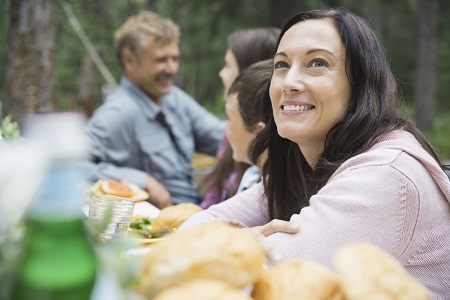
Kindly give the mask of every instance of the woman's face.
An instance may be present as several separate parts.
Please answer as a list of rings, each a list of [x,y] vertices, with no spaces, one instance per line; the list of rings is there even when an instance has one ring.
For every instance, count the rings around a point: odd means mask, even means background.
[[[310,165],[315,163],[315,159],[323,152],[324,142],[327,135],[332,126],[342,118],[350,99],[351,91],[345,68],[346,51],[336,28],[332,21],[328,19],[302,21],[292,26],[284,35],[279,44],[274,60],[274,71],[270,88],[273,112],[279,135],[298,144]]]
[[[248,131],[248,130],[239,111],[238,105],[238,93],[232,93],[226,97],[225,111],[227,116],[228,120],[226,124],[226,135],[230,145],[233,151],[233,159],[236,161],[251,164],[251,160],[248,156],[248,151],[250,144],[255,137],[257,132],[257,130],[253,133]]]
[[[225,94],[226,95],[229,88],[233,82],[239,74],[239,66],[236,58],[232,51],[228,48],[227,51],[225,55],[225,64],[219,73],[219,77],[221,78],[224,88]]]

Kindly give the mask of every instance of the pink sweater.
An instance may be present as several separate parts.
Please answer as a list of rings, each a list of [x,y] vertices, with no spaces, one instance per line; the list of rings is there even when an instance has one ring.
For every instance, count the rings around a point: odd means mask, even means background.
[[[274,247],[286,260],[307,259],[313,260],[332,268],[332,257],[338,248],[349,243],[366,241],[377,245],[398,259],[409,273],[423,284],[432,294],[433,299],[450,299],[450,186],[449,179],[430,155],[426,152],[412,135],[404,131],[393,131],[382,138],[367,152],[350,159],[340,166],[322,189],[310,199],[310,205],[291,217],[290,221],[300,224],[302,231],[296,234],[277,233],[267,237]],[[232,198],[195,215],[182,225],[181,230],[213,220],[233,220],[241,222],[250,227],[264,224],[270,221],[267,211],[266,199],[263,193],[263,187],[260,183],[247,190],[238,194]]]

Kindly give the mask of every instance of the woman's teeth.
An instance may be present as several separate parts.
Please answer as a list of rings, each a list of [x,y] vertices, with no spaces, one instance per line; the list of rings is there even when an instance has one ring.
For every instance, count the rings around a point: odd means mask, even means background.
[[[285,111],[308,111],[314,108],[314,106],[306,105],[283,105],[282,108]]]

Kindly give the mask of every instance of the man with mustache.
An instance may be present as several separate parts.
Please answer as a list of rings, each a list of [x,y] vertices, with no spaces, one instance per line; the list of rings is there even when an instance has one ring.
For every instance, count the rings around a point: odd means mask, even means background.
[[[133,183],[148,191],[150,196],[149,201],[159,208],[184,202],[199,203],[199,195],[191,180],[192,176],[191,160],[194,152],[204,153],[214,155],[220,140],[224,133],[224,123],[207,111],[186,93],[174,85],[174,78],[178,72],[180,51],[179,47],[180,33],[179,27],[170,20],[148,11],[144,11],[128,19],[114,34],[114,42],[115,52],[122,71],[120,84],[106,99],[105,103],[94,113],[87,126],[87,133],[90,140],[90,154],[91,180],[106,179],[115,179]]]

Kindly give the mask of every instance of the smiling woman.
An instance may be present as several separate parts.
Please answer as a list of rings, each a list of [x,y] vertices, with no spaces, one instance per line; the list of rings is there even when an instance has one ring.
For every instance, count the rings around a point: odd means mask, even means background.
[[[288,260],[309,259],[331,267],[333,253],[342,245],[365,241],[377,246],[393,256],[409,274],[428,289],[432,299],[449,299],[450,293],[450,183],[432,147],[415,126],[401,116],[398,108],[397,85],[384,50],[368,23],[360,17],[348,11],[331,9],[302,12],[288,21],[281,32],[274,61],[274,72],[264,106],[268,121],[253,143],[250,157],[254,163],[266,152],[268,157],[263,168],[263,182],[226,201],[196,215],[184,223],[180,230],[208,221],[220,219],[241,223],[267,238],[273,252]],[[294,225],[301,230],[288,230]]]
[[[272,101],[273,116],[276,123],[279,135],[292,141],[299,145],[309,164],[314,164],[318,154],[323,151],[326,135],[334,124],[341,119],[350,100],[350,84],[346,75],[345,62],[345,49],[338,32],[331,19],[321,19],[298,23],[288,30],[279,44],[274,63],[274,74],[271,81],[270,94]]]

